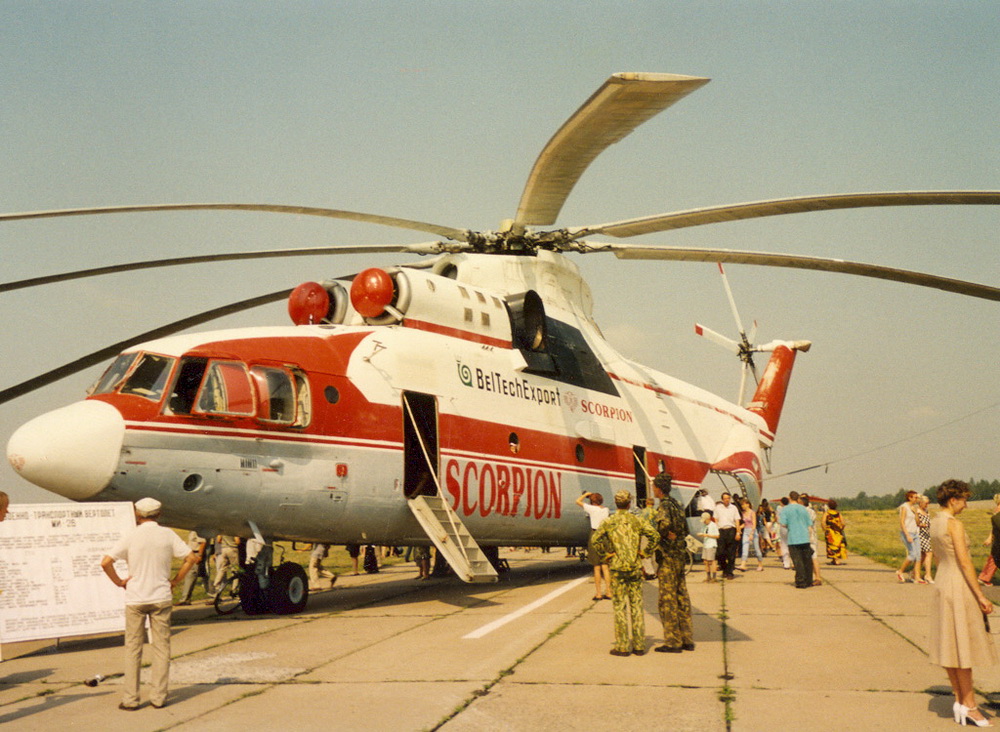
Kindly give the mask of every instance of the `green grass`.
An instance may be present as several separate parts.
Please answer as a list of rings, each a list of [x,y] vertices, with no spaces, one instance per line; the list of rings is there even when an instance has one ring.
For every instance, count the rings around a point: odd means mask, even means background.
[[[878,562],[891,566],[898,567],[904,559],[904,549],[899,534],[898,510],[894,509],[878,511],[843,511],[849,554],[860,554]],[[990,550],[981,543],[990,535],[990,516],[992,512],[978,508],[968,508],[960,514],[959,518],[965,526],[974,565],[979,571],[985,563]],[[931,506],[931,516],[935,516],[938,511],[937,506]],[[820,544],[820,554],[824,552],[822,538]]]

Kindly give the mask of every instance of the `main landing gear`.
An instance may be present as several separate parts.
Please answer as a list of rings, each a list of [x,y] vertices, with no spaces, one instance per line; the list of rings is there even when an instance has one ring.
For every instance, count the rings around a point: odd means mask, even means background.
[[[275,549],[269,544],[263,547],[252,565],[248,567],[246,581],[240,584],[240,602],[246,615],[262,615],[267,612],[277,615],[292,615],[306,610],[306,603],[309,599],[309,579],[301,565],[291,562],[281,562],[275,567],[272,558]]]
[[[298,613],[305,609],[309,594],[308,579],[305,571],[299,564],[292,562],[280,562],[275,566],[273,562],[273,545],[267,544],[260,551],[254,560],[247,565],[239,585],[239,598],[243,611],[248,615],[257,615],[269,613],[281,615]]]

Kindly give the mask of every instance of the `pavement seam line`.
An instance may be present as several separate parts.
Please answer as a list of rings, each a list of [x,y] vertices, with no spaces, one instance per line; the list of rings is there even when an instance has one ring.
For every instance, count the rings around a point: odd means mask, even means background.
[[[853,603],[874,620],[882,625],[916,648],[921,653],[929,658],[929,653],[914,641],[890,625],[879,616],[856,600],[835,584],[825,579],[825,583],[831,586],[843,596]],[[985,698],[990,699],[989,693],[975,686],[974,691]]]
[[[468,698],[448,715],[442,719],[434,726],[429,728],[430,732],[434,732],[455,718],[468,708],[474,701],[489,694],[493,687],[512,674],[516,668],[543,646],[559,635],[573,623],[595,608],[597,604],[591,604],[572,617],[566,620],[552,631],[507,668],[500,671],[494,679],[486,683],[479,689],[471,693]]]
[[[265,683],[261,689],[240,696],[209,711],[213,712],[249,697],[261,694],[275,687],[296,683],[314,683],[301,681],[298,677],[310,673],[324,664],[344,658],[349,655],[373,646],[386,640],[424,626],[441,619],[453,616],[486,603],[488,599],[484,599],[465,607],[459,607],[451,612],[425,617],[424,622],[411,626],[340,656],[332,657],[317,665],[303,670],[285,680]],[[501,671],[497,678],[472,695],[470,699],[450,716],[431,729],[437,729],[478,697],[487,694],[489,689],[507,675],[512,672],[514,668],[551,638],[557,635],[572,622],[594,607],[593,605],[565,622],[507,669]],[[269,629],[184,654],[175,658],[181,658],[225,645],[232,642],[262,636],[288,627],[304,625],[335,615],[343,614],[344,610],[339,610],[320,616],[302,619],[279,628]],[[515,585],[495,594],[503,595],[522,588],[532,586],[548,578],[549,573],[545,573],[522,584]],[[163,728],[165,730],[197,720],[210,712],[205,713]],[[391,596],[390,599],[431,588],[417,587]],[[377,604],[387,598],[381,598],[354,606],[352,610]]]
[[[343,613],[373,606],[383,602],[388,599],[394,600],[407,595],[432,589],[431,587],[419,586],[403,590],[398,593],[360,603],[349,608],[335,610],[319,616],[304,618],[298,618],[294,621],[280,627],[266,629],[235,638],[221,641],[214,645],[172,656],[172,660],[178,659],[217,648],[235,642],[260,637],[272,633],[278,632],[289,627],[307,624],[343,614]],[[459,607],[450,612],[430,615],[425,616],[428,622],[444,618],[481,605],[489,601],[484,599],[465,607]],[[507,594],[515,589],[530,586],[535,582],[528,582],[523,585],[513,586],[497,593],[497,595]],[[217,622],[232,619],[221,616],[209,616],[202,622]],[[186,623],[178,626],[191,625],[199,623]],[[143,667],[149,666],[151,662],[144,662]],[[268,617],[264,614],[253,618]],[[274,616],[287,618],[288,616]]]
[[[927,651],[911,639],[890,625],[880,616],[862,604],[837,585],[829,580],[824,580],[824,584],[831,587],[855,605],[873,620],[886,628],[907,642],[924,655],[928,655]]]
[[[732,678],[729,667],[728,652],[729,648],[728,633],[728,610],[726,602],[726,581],[724,580],[720,587],[721,598],[720,609],[718,616],[721,626],[722,651],[723,659],[723,685],[718,691],[718,699],[724,703],[724,720],[727,732],[731,732],[732,723],[735,719],[734,703],[735,699],[735,691],[729,683]]]

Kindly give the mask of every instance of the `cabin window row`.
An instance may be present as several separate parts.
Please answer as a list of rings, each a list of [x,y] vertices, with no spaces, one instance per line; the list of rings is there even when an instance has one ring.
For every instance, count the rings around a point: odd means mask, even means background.
[[[258,365],[248,366],[242,362],[201,358],[188,358],[181,361],[164,410],[168,414],[197,414],[246,417],[255,417],[261,421],[300,427],[307,426],[311,418],[309,386],[304,374],[294,369]],[[135,395],[160,402],[176,362],[175,358],[149,353],[130,353],[120,355],[93,388],[93,394],[119,393]]]

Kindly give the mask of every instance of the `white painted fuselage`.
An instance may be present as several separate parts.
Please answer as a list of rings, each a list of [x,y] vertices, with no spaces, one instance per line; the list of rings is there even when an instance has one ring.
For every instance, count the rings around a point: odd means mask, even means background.
[[[574,502],[582,491],[601,493],[609,506],[617,489],[654,497],[651,475],[671,473],[676,496],[685,506],[710,470],[735,475],[756,504],[762,476],[762,454],[772,443],[777,414],[742,407],[621,357],[604,339],[591,317],[590,293],[574,265],[560,255],[543,251],[534,256],[444,255],[428,267],[393,270],[394,301],[384,316],[364,319],[345,298],[349,282],[326,284],[340,307],[336,323],[232,330],[177,336],[139,345],[120,356],[88,399],[30,421],[9,440],[8,459],[25,479],[77,501],[135,500],[149,495],[163,502],[163,523],[208,534],[249,535],[254,524],[265,537],[334,543],[427,544],[428,539],[406,504],[414,490],[443,494],[480,545],[580,545],[586,542],[589,522]],[[544,304],[543,320],[521,317],[519,296],[532,290]],[[778,368],[782,399],[791,361]],[[755,403],[766,402],[770,394],[758,392]]]

